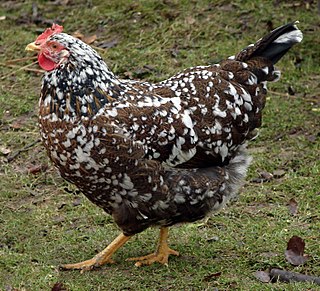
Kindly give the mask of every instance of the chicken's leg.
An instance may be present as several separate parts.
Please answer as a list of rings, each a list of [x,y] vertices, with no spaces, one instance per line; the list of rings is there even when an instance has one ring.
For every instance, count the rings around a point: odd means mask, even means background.
[[[126,259],[129,261],[138,261],[134,264],[138,267],[142,266],[143,265],[150,265],[155,262],[158,262],[162,264],[168,265],[168,259],[169,255],[174,255],[178,256],[179,254],[177,251],[170,249],[167,243],[168,233],[168,228],[163,226],[160,230],[159,243],[156,252],[145,256]]]
[[[114,241],[109,244],[106,248],[91,259],[77,263],[73,264],[65,264],[60,266],[61,269],[68,270],[73,269],[77,269],[81,270],[81,272],[93,269],[95,267],[101,266],[102,265],[106,263],[112,263],[114,262],[111,258],[112,255],[132,237],[130,236],[125,236],[125,235],[121,233]]]

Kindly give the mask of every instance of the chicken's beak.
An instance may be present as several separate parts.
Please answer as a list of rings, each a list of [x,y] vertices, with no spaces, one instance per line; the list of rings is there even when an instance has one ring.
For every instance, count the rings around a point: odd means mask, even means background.
[[[29,44],[28,44],[25,49],[26,51],[31,52],[39,52],[41,49],[40,45],[38,45],[34,42],[33,42]]]

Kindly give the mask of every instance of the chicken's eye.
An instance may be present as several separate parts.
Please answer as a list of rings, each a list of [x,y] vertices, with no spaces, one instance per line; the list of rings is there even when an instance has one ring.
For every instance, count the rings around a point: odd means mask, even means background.
[[[58,45],[57,47],[57,44],[53,44],[50,46],[54,49],[57,49]]]

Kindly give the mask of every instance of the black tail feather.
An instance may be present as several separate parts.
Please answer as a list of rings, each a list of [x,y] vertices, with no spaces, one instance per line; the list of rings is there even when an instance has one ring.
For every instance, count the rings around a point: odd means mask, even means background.
[[[296,25],[299,22],[293,22],[277,28],[261,39],[255,44],[249,46],[243,50],[236,56],[236,60],[243,61],[247,61],[253,58],[257,57],[261,57],[269,59],[275,65],[291,47],[295,44],[301,42],[303,36],[301,32]]]

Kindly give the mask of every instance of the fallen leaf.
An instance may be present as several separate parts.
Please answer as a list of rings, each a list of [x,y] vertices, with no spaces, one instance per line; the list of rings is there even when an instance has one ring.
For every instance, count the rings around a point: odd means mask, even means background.
[[[317,139],[317,136],[315,135],[307,135],[305,136],[308,141],[312,143],[315,143]]]
[[[63,283],[59,282],[56,282],[52,288],[51,291],[65,291],[67,290],[65,286],[64,287]]]
[[[31,120],[34,115],[34,112],[32,111],[28,113],[20,116],[14,119],[9,125],[12,129],[18,130],[25,127],[26,125],[26,123],[30,122],[30,118]],[[13,63],[20,60],[18,59],[14,60],[11,60],[12,64]]]
[[[270,276],[269,272],[263,271],[256,271],[254,274],[255,278],[259,280],[261,282],[266,283],[270,282],[271,279]]]
[[[300,237],[296,236],[292,236],[290,240],[288,241],[287,246],[287,250],[291,250],[300,255],[303,255],[305,247],[305,243],[303,239]]]
[[[186,23],[190,25],[194,24],[196,21],[192,16],[188,16],[187,18],[186,16]]]
[[[84,37],[84,34],[83,34],[78,30],[76,31],[72,34],[73,37],[81,39]]]
[[[293,198],[292,197],[289,201],[288,205],[289,211],[291,215],[296,216],[298,211],[298,205],[297,201]]]
[[[259,177],[255,178],[254,178],[250,181],[254,183],[259,183],[268,182],[272,180],[273,178],[273,174],[270,173],[266,171],[259,171]]]
[[[77,38],[88,44],[92,44],[97,38],[97,35],[93,34],[95,35],[86,36],[83,34],[78,30],[76,31],[72,34],[72,36]]]
[[[57,216],[53,216],[52,219],[53,220],[55,224],[59,224],[65,221],[65,217],[60,215],[55,215]]]
[[[207,238],[207,242],[214,242],[219,241],[219,237],[217,236],[213,236],[209,238]]]
[[[27,168],[27,172],[30,174],[37,174],[41,172],[45,172],[48,168],[48,165],[42,164],[38,165],[34,165],[30,166]]]
[[[82,40],[86,43],[89,44],[95,43],[93,42],[97,39],[97,35],[93,35],[84,37],[83,38]]]
[[[273,177],[277,179],[282,177],[287,173],[283,170],[279,169],[274,171],[273,170],[272,176],[273,174]]]
[[[10,126],[11,128],[16,129],[21,129],[22,125],[19,121],[15,121],[17,122],[13,122]]]
[[[272,252],[264,252],[260,254],[262,257],[267,258],[273,258],[279,256],[279,254]]]
[[[293,251],[291,250],[286,250],[285,255],[287,261],[291,264],[295,266],[303,265],[308,259],[307,257],[298,255]]]
[[[118,44],[118,40],[116,39],[111,40],[102,42],[99,45],[98,43],[98,47],[100,47],[104,49],[106,49],[114,47]]]
[[[204,277],[204,281],[209,281],[214,278],[217,278],[221,276],[221,272],[217,272],[217,273],[210,274]]]
[[[50,3],[53,5],[63,5],[64,6],[69,4],[69,0],[57,0]]]
[[[304,240],[298,236],[294,236],[288,241],[287,245],[287,249],[285,252],[285,257],[287,261],[291,264],[296,266],[304,264],[309,258],[309,256],[304,254],[305,244]]]
[[[255,183],[262,183],[265,181],[261,178],[254,178],[250,180],[250,182]]]
[[[259,173],[261,177],[261,178],[266,179],[264,180],[269,181],[273,178],[273,174],[265,171],[263,171]]]
[[[161,14],[162,16],[170,21],[171,21],[177,18],[180,14],[181,13],[177,10],[173,9],[172,10],[162,11]]]
[[[0,149],[0,153],[3,155],[7,155],[11,153],[11,150],[5,147],[1,146]]]
[[[133,74],[131,71],[127,71],[122,74],[128,79],[132,79],[133,78]]]
[[[231,2],[230,4],[226,4],[226,5],[219,6],[219,11],[229,12],[234,11],[235,8],[233,4]]]
[[[133,72],[134,76],[134,78],[138,78],[139,79],[145,78],[146,76],[150,74],[154,71],[155,71],[154,67],[153,67],[150,65],[145,65],[141,68],[138,68]]]
[[[73,206],[77,206],[82,204],[81,203],[82,199],[78,197],[78,198],[75,199],[72,203]]]

